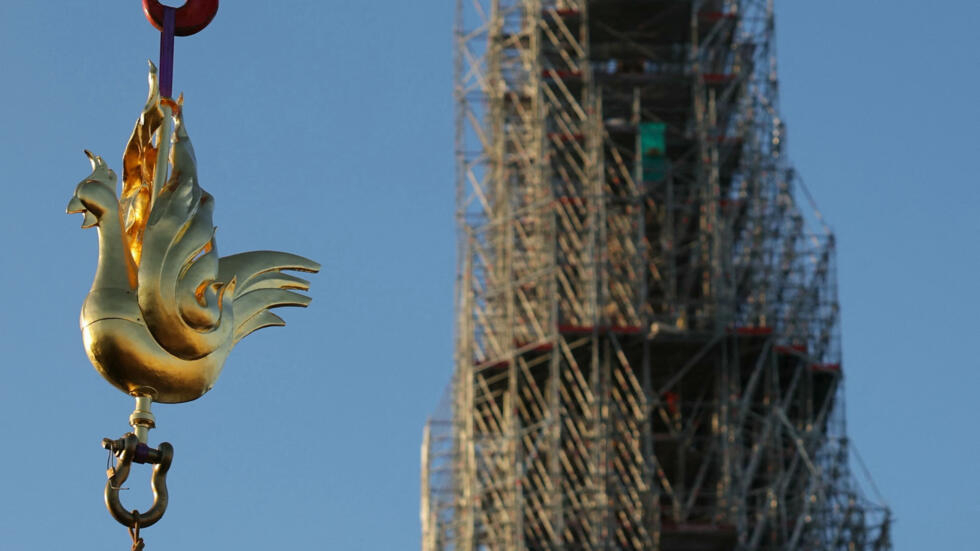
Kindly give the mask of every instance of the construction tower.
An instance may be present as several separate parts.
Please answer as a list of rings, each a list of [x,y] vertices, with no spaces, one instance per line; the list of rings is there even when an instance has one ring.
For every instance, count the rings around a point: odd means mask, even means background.
[[[890,549],[889,510],[866,499],[850,471],[844,416],[833,234],[823,225],[785,155],[785,128],[779,114],[772,1],[760,0],[458,0],[456,38],[457,210],[459,234],[455,373],[440,412],[426,427],[422,453],[422,551]]]

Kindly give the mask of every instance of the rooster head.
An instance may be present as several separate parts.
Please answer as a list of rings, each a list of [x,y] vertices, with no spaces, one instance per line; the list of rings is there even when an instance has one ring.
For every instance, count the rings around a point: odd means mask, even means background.
[[[98,225],[105,214],[110,212],[118,213],[118,200],[116,194],[116,175],[105,163],[100,156],[95,156],[86,149],[85,153],[88,157],[92,166],[92,174],[80,182],[77,186],[74,194],[66,208],[67,214],[78,213],[85,214],[81,228],[88,228]]]

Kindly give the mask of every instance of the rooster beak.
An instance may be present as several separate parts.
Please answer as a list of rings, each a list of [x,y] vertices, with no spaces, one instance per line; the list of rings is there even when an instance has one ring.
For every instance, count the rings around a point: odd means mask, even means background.
[[[69,214],[83,212],[86,210],[83,204],[80,200],[77,195],[72,197],[66,208],[66,213]]]
[[[77,196],[73,196],[66,208],[66,213],[70,214],[77,213],[83,213],[84,216],[81,228],[89,228],[98,224],[98,218],[88,210]]]

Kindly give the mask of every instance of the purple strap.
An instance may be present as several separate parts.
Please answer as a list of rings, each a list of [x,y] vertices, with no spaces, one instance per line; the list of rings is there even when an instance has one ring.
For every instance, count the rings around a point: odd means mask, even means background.
[[[167,6],[163,6],[163,30],[161,31],[160,52],[160,57],[159,86],[161,97],[170,98],[172,94],[173,68],[175,23],[175,18],[176,8]]]

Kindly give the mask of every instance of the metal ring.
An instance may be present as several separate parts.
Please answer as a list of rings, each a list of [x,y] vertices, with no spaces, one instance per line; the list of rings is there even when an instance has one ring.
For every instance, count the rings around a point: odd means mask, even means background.
[[[183,6],[175,9],[175,36],[187,36],[197,33],[206,27],[214,17],[218,9],[219,0],[187,0]],[[146,17],[154,27],[163,32],[164,11],[166,7],[157,0],[142,0],[143,10]]]

